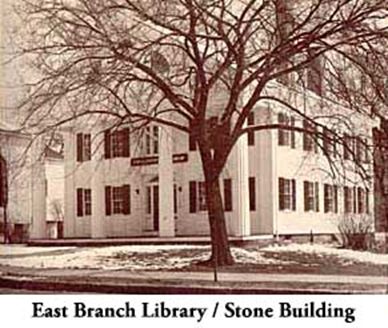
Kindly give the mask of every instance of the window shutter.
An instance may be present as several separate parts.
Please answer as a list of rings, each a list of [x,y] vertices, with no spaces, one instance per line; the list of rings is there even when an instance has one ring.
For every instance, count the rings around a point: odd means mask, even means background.
[[[6,170],[5,161],[1,156],[0,159],[0,207],[4,207],[5,203],[5,196],[6,190],[5,186],[6,176]]]
[[[324,185],[324,212],[327,213],[329,212],[329,185],[325,184]]]
[[[255,131],[251,131],[249,132],[248,133],[248,144],[249,146],[253,146],[255,143]],[[250,112],[248,116],[247,123],[248,126],[251,126],[255,124],[255,121],[254,112]]]
[[[189,207],[190,213],[195,213],[197,208],[197,185],[196,181],[190,181],[189,184],[189,197],[190,205]]]
[[[131,198],[130,200],[131,195],[130,190],[130,185],[126,185],[122,186],[123,207],[123,214],[128,215],[129,215],[131,211],[130,207],[131,203]]]
[[[106,130],[104,136],[104,142],[105,158],[107,159],[111,158],[111,134],[109,130]]]
[[[357,191],[356,187],[353,187],[353,213],[357,213]]]
[[[224,210],[229,212],[233,210],[232,201],[232,180],[230,179],[224,179]]]
[[[77,215],[78,217],[82,217],[83,215],[83,209],[84,205],[83,198],[83,189],[79,188],[77,188]]]
[[[82,162],[83,160],[83,135],[84,134],[80,133],[76,135],[77,143],[77,162]]]
[[[123,147],[122,152],[122,156],[127,158],[130,157],[130,137],[129,128],[125,128],[121,130],[121,134],[120,136],[122,139],[122,145]]]
[[[337,186],[333,186],[334,194],[334,212],[337,213],[338,213],[338,188]]]
[[[366,189],[365,194],[365,206],[366,214],[369,214],[370,213],[369,204],[370,203],[369,196],[369,189]]]
[[[278,131],[278,145],[283,145],[285,144],[285,140],[284,131],[282,128],[279,128]],[[278,124],[284,125],[285,123],[285,118],[283,113],[278,113]]]
[[[310,210],[309,207],[309,189],[310,185],[308,181],[304,181],[304,209],[305,211],[309,211]]]
[[[296,136],[295,131],[293,128],[291,131],[291,148],[295,149],[296,147]],[[295,118],[293,117],[291,117],[291,127],[294,128],[295,126]]]
[[[279,178],[279,208],[280,210],[284,210],[285,208],[284,194],[285,182],[284,178]]]
[[[189,137],[189,151],[196,151],[196,141],[193,135],[190,132]]]
[[[255,177],[249,177],[249,197],[250,211],[256,211],[256,190],[255,181]]]
[[[319,183],[317,182],[315,182],[315,211],[318,212],[319,212],[320,208],[319,210]]]
[[[105,189],[105,205],[106,215],[109,216],[112,214],[112,206],[111,208],[112,202],[111,203],[112,197],[112,188],[110,186],[106,186]]]
[[[296,211],[296,180],[294,179],[292,179],[292,210],[295,211]]]

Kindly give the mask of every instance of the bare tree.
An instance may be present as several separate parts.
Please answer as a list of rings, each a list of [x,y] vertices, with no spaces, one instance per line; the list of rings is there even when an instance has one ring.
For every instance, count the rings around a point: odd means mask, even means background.
[[[382,77],[386,71],[387,19],[388,12],[386,0],[239,0],[103,0],[99,1],[77,0],[23,0],[18,9],[23,23],[20,44],[20,55],[26,56],[32,65],[29,96],[23,105],[27,113],[25,127],[48,131],[77,118],[87,116],[109,116],[115,124],[128,124],[135,128],[153,122],[175,128],[188,134],[196,142],[202,161],[212,243],[212,255],[216,254],[219,266],[234,262],[229,249],[219,178],[233,147],[241,136],[253,130],[292,128],[278,123],[267,122],[246,127],[245,123],[250,113],[262,104],[282,105],[312,126],[322,125],[316,118],[301,110],[279,92],[269,92],[268,87],[274,85],[280,88],[308,89],[319,96],[338,101],[350,110],[368,114],[381,113],[382,89]],[[354,85],[354,80],[362,81],[363,85]],[[215,101],[217,93],[223,95],[219,101]],[[333,139],[340,139],[339,135],[333,134]],[[302,132],[307,128],[293,128]],[[316,134],[314,128],[307,131]]]

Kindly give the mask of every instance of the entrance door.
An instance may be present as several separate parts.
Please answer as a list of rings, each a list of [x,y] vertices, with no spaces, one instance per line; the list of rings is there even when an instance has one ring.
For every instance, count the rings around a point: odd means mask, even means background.
[[[146,230],[157,231],[159,231],[159,186],[156,184],[151,184],[146,187],[146,207],[147,205],[146,211],[147,217]]]

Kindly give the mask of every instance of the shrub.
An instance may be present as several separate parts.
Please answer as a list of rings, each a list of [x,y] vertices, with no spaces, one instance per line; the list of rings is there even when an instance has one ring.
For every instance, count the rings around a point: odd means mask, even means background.
[[[350,215],[345,217],[339,222],[338,229],[340,233],[343,248],[349,248],[355,250],[365,250],[369,248],[371,243],[371,239],[373,224],[369,217],[363,216],[354,216]]]

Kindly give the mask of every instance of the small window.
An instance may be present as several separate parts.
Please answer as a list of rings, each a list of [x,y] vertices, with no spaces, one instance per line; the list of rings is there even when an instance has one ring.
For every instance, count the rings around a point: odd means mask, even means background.
[[[295,211],[296,209],[296,181],[293,179],[289,179],[279,178],[279,209],[282,210],[291,210]]]
[[[336,154],[336,148],[335,137],[333,132],[326,128],[324,128],[323,131],[323,147],[325,155],[330,156],[335,156]]]
[[[303,135],[303,149],[306,151],[311,151],[318,152],[317,135],[317,126],[313,123],[306,120],[304,120],[303,123],[304,132]]]
[[[326,184],[324,184],[324,209],[325,213],[329,213],[330,212],[334,213],[338,213],[338,190],[337,186]]]
[[[85,189],[84,192],[84,199],[85,215],[91,215],[92,213],[92,196],[91,189]]]
[[[159,128],[156,126],[149,126],[145,128],[143,143],[144,141],[143,147],[145,155],[157,155],[159,152]]]
[[[295,148],[295,130],[292,128],[295,127],[295,118],[286,114],[282,113],[278,113],[278,124],[286,127],[282,128],[278,128],[278,145],[281,146],[291,146],[291,148]],[[287,128],[288,125],[291,128]]]
[[[353,157],[354,151],[354,138],[348,135],[344,135],[344,140],[343,145],[344,151],[343,149],[344,154],[344,158],[345,160],[349,160]]]
[[[123,128],[123,129],[112,131],[105,131],[105,141],[104,139],[105,147],[105,158],[109,158],[128,157],[130,156],[130,151],[129,128]]]
[[[86,189],[78,188],[77,191],[77,216],[79,217],[86,216],[90,216],[92,213],[92,196],[91,189]]]
[[[78,162],[82,162],[91,160],[91,136],[90,134],[86,134],[78,133],[76,139],[77,137],[77,160]]]
[[[304,208],[306,212],[312,211],[317,212],[319,212],[319,183],[317,182],[304,181]]]
[[[113,214],[118,214],[122,213],[123,207],[122,191],[121,187],[113,187],[112,190],[112,202]]]
[[[353,192],[352,188],[345,186],[344,189],[344,209],[345,213],[352,213],[353,211]]]

